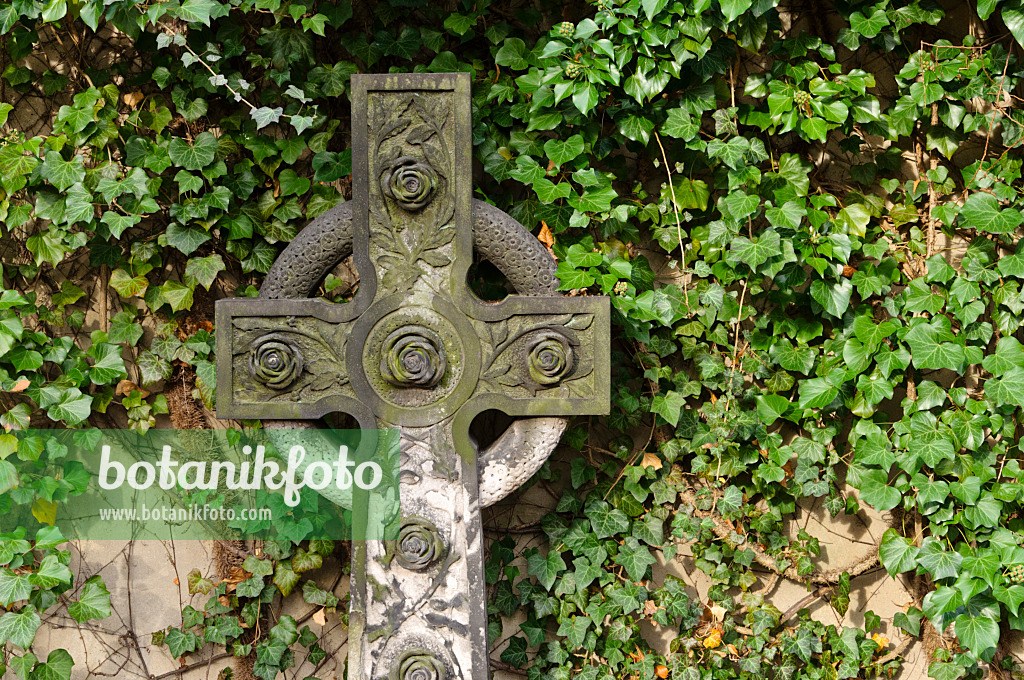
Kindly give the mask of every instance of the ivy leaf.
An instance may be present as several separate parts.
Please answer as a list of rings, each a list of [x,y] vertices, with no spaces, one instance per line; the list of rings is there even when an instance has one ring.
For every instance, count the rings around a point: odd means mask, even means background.
[[[736,237],[731,243],[728,258],[729,262],[742,262],[746,264],[754,271],[768,259],[781,253],[781,242],[779,234],[773,230],[767,230],[753,241],[744,237]]]
[[[595,534],[598,539],[603,539],[628,530],[630,525],[629,517],[623,511],[613,507],[605,501],[599,500],[588,503],[585,512],[590,521]]]
[[[993,194],[982,192],[975,192],[969,196],[958,214],[964,219],[966,226],[978,229],[979,231],[993,233],[1003,233],[1012,232],[1024,222],[1024,218],[1018,210],[1012,209],[1000,209],[999,201]]]
[[[121,215],[112,211],[106,211],[100,221],[107,226],[111,234],[115,238],[119,238],[128,229],[136,225],[141,220],[141,216],[135,215]]]
[[[564,164],[578,157],[584,150],[584,142],[581,135],[575,134],[564,141],[556,139],[550,139],[544,145],[544,149],[547,156],[555,165],[556,168],[560,168]]]
[[[752,4],[752,0],[721,0],[721,9],[726,19],[730,22],[735,21],[741,15],[751,8]]]
[[[873,13],[867,17],[859,11],[853,12],[850,18],[850,26],[853,31],[866,38],[873,38],[877,36],[885,26],[889,25],[889,20],[886,13],[883,9],[876,9]]]
[[[186,282],[189,276],[203,286],[206,290],[210,289],[218,274],[226,269],[225,265],[222,258],[219,254],[214,254],[206,257],[190,259],[185,270]]]
[[[838,388],[830,383],[826,378],[813,378],[801,382],[799,389],[799,399],[798,403],[801,408],[821,408],[828,405],[835,399],[838,394]]]
[[[84,180],[85,176],[85,169],[80,156],[76,155],[70,161],[65,161],[59,152],[51,150],[46,153],[45,160],[40,169],[40,174],[59,190],[66,191],[73,185]]]
[[[581,212],[606,212],[610,210],[612,201],[619,196],[613,188],[609,186],[594,188],[588,188],[582,195],[569,197],[568,201],[571,206]]]
[[[853,290],[853,284],[848,278],[838,282],[829,282],[817,280],[811,284],[810,293],[812,298],[829,314],[835,317],[841,317],[848,309]]]
[[[167,228],[165,235],[167,244],[177,249],[186,255],[190,255],[200,246],[211,238],[209,234],[201,228],[191,227],[185,227],[177,223],[172,223]]]
[[[261,129],[271,123],[278,123],[283,112],[283,107],[272,108],[268,107],[252,108],[249,113],[256,124],[257,129]]]
[[[960,566],[963,560],[963,556],[956,552],[946,550],[940,539],[930,536],[923,541],[917,557],[917,562],[920,568],[929,573],[935,579],[954,578],[958,575]]]
[[[699,125],[692,117],[688,111],[682,108],[677,108],[669,111],[666,122],[662,124],[661,131],[663,135],[688,141],[693,139],[699,134]]]
[[[30,646],[35,638],[36,633],[41,624],[41,619],[33,605],[27,605],[17,612],[7,612],[0,619],[0,644],[8,641],[17,646],[26,649]]]
[[[673,390],[669,390],[664,394],[657,394],[652,401],[651,411],[661,416],[667,422],[675,427],[679,420],[681,409],[686,405],[686,400],[683,395]]]
[[[623,545],[615,556],[614,561],[625,568],[629,578],[635,582],[641,581],[646,573],[648,567],[657,561],[646,546],[640,544],[638,540],[632,536],[627,536]]]
[[[970,649],[972,653],[979,656],[996,647],[1000,637],[1000,630],[998,621],[984,614],[974,615],[966,613],[957,617],[954,622],[954,630],[960,642]]]
[[[1010,31],[1019,45],[1024,46],[1024,11],[1019,3],[1014,3],[1002,9],[1001,15],[1006,26]]]
[[[899,534],[892,528],[885,530],[879,549],[880,561],[890,575],[893,576],[910,570],[916,567],[917,563],[916,559],[919,549],[911,540]]]
[[[1024,368],[1015,365],[1001,377],[988,380],[985,384],[985,394],[999,404],[1012,404],[1018,406],[1024,406]]]
[[[530,574],[537,577],[538,581],[546,590],[550,590],[555,580],[560,572],[566,569],[566,564],[558,551],[552,549],[545,555],[541,555],[538,551],[531,554],[527,561]]]
[[[133,277],[129,273],[122,269],[116,269],[110,274],[109,285],[123,298],[128,298],[144,294],[148,286],[148,280],[145,276],[139,275]]]
[[[561,623],[560,627],[557,631],[557,635],[566,637],[572,649],[578,648],[582,646],[588,629],[592,622],[587,616],[572,616]]]
[[[78,601],[71,603],[68,607],[68,612],[77,622],[82,623],[89,620],[105,618],[111,615],[110,595],[100,575],[94,575],[86,581],[82,588],[81,596]]]
[[[934,326],[928,323],[918,323],[911,328],[904,337],[904,341],[908,344],[912,355],[914,366],[923,369],[933,369],[946,368],[952,370],[958,370],[965,358],[964,349],[961,345],[951,342],[942,342],[949,336],[941,332]]]
[[[190,144],[182,138],[176,137],[171,140],[168,146],[168,153],[173,163],[188,170],[200,170],[211,164],[214,160],[218,145],[217,139],[212,132],[206,131],[199,134],[196,138],[194,144]]]
[[[16,574],[7,567],[0,569],[0,603],[5,607],[9,607],[14,603],[18,601],[27,599],[33,590],[27,574]]]
[[[47,408],[47,415],[54,420],[60,420],[71,426],[81,423],[91,414],[93,399],[92,395],[85,395],[77,388],[71,388],[62,393],[58,401]]]
[[[517,635],[509,639],[508,646],[501,653],[500,657],[503,662],[507,663],[516,668],[520,668],[526,665],[528,661],[527,649],[529,645],[526,639]]]
[[[184,632],[177,628],[172,628],[165,636],[164,641],[167,645],[172,657],[178,658],[187,653],[193,652],[198,648],[200,643],[194,632]]]
[[[859,490],[861,500],[871,505],[880,512],[890,510],[900,504],[902,500],[902,493],[897,489],[889,486],[887,472],[879,470],[870,470],[861,476]]]
[[[74,664],[73,659],[69,652],[63,649],[56,649],[49,653],[45,662],[37,665],[33,670],[31,676],[31,680],[69,680],[71,675]]]

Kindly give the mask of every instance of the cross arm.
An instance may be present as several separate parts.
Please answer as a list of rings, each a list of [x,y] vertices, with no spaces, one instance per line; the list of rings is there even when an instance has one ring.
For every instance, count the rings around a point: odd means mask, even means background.
[[[477,388],[467,407],[476,412],[494,408],[513,416],[560,416],[605,414],[609,411],[610,393],[610,350],[609,345],[610,305],[608,297],[514,297],[475,315],[473,322],[481,341],[482,364]]]
[[[346,412],[360,417],[365,409],[356,398],[350,384],[345,358],[346,345],[352,321],[347,305],[336,305],[319,300],[284,300],[236,298],[218,301],[216,305],[217,409],[219,418],[270,419],[313,419],[331,412]]]

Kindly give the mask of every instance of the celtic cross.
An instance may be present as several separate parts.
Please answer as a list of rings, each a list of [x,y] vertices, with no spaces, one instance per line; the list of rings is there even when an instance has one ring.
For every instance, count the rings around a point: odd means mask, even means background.
[[[507,495],[532,476],[552,451],[570,415],[607,413],[609,402],[609,300],[604,297],[559,297],[552,258],[528,231],[503,212],[472,198],[470,80],[468,74],[354,75],[351,80],[354,198],[311,222],[277,259],[257,298],[217,301],[218,417],[268,420],[267,426],[311,427],[310,421],[336,411],[351,414],[363,429],[398,428],[401,435],[400,513],[396,540],[353,543],[348,677],[360,680],[487,680],[488,647],[481,508]],[[500,269],[518,293],[498,303],[482,302],[465,284],[475,251]],[[311,297],[329,271],[350,253],[361,278],[354,300],[343,305]],[[491,408],[519,418],[493,445],[479,452],[469,432],[474,417]],[[321,492],[339,504],[349,502],[328,489]]]

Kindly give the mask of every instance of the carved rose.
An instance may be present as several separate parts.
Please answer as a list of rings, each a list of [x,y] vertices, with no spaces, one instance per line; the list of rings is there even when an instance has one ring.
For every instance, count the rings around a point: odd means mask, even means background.
[[[557,383],[572,370],[574,363],[574,354],[571,346],[567,338],[561,334],[554,331],[545,331],[532,341],[529,346],[528,368],[530,376],[534,382],[543,385],[551,385]]]
[[[397,387],[412,387],[429,388],[437,384],[444,375],[447,365],[443,342],[439,336],[429,329],[418,326],[406,326],[390,334],[384,341],[380,370],[383,378],[389,383]]]
[[[268,387],[279,390],[288,387],[301,375],[303,368],[303,358],[299,349],[275,334],[262,337],[254,342],[249,354],[249,365],[250,371],[254,378]]]
[[[414,648],[406,651],[399,657],[389,674],[389,680],[445,680],[447,673],[444,663],[432,653],[422,648]]]
[[[411,157],[405,156],[396,160],[383,176],[381,182],[383,192],[400,206],[405,209],[412,212],[418,211],[430,203],[436,190],[438,182],[437,174],[429,164],[417,160]]]
[[[419,517],[410,517],[404,519],[399,529],[395,559],[402,566],[411,570],[423,570],[442,557],[444,550],[443,540],[435,526],[427,520]]]

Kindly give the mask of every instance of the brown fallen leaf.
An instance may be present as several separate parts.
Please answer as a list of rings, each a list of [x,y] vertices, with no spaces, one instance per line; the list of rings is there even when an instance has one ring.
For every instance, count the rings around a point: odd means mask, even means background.
[[[26,379],[19,379],[11,389],[6,391],[13,393],[22,392],[30,386],[31,382]]]
[[[122,379],[115,388],[115,396],[121,396],[130,394],[134,389],[141,393],[143,398],[148,397],[150,392],[138,386],[130,380]]]
[[[546,248],[551,256],[556,259],[552,248],[555,241],[554,237],[548,225],[543,221],[541,221],[541,228],[537,238]]]
[[[145,95],[140,91],[135,91],[124,95],[125,104],[131,108],[135,108],[144,101]]]
[[[326,618],[325,609],[321,609],[316,612],[312,615],[312,620],[317,624],[321,626],[326,626]]]
[[[646,451],[641,462],[641,467],[651,467],[655,470],[660,470],[663,466],[662,460],[660,458],[656,453],[650,451]]]

